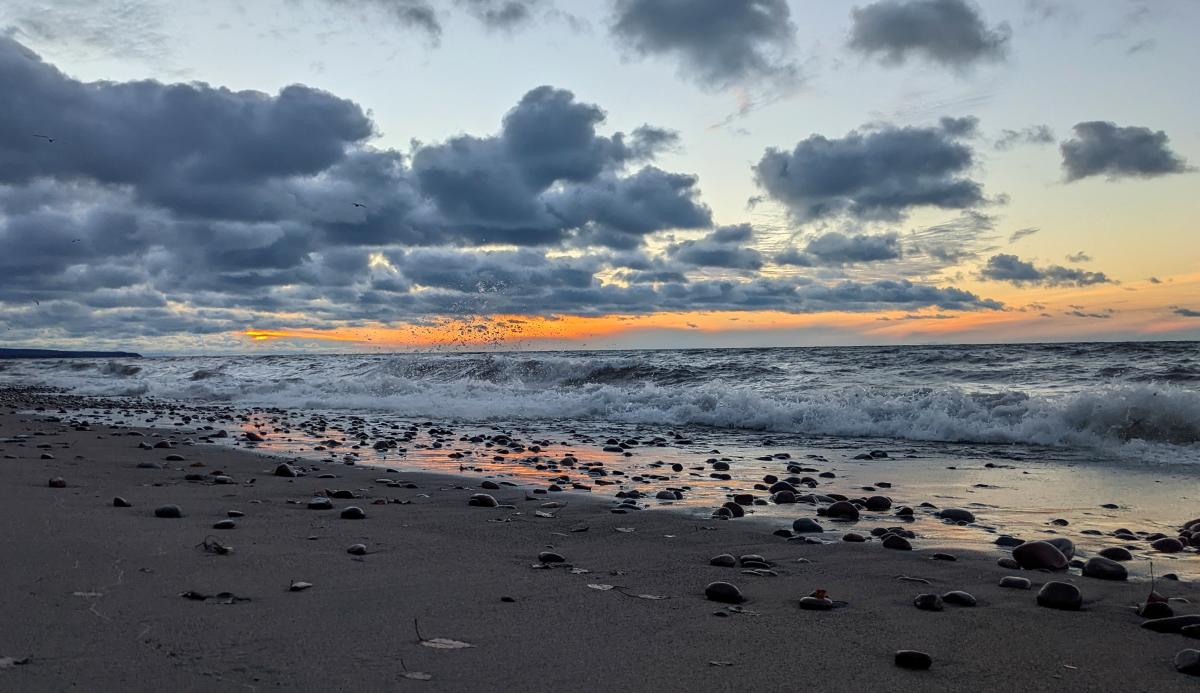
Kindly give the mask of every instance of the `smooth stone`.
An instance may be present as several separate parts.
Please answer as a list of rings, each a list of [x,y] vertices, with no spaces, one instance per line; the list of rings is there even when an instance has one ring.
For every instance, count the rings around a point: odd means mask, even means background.
[[[730,554],[721,554],[710,559],[710,565],[720,567],[736,567],[736,558]]]
[[[744,601],[739,589],[730,583],[718,581],[707,585],[705,589],[705,597],[709,600],[717,602],[735,604]]]
[[[1054,546],[1068,559],[1074,558],[1075,552],[1075,545],[1070,539],[1063,537],[1054,537],[1056,538],[1045,539],[1046,543],[1052,544]]]
[[[903,537],[894,534],[892,535],[888,535],[884,538],[882,543],[883,547],[890,549],[903,550],[912,550],[911,543]]]
[[[794,504],[796,501],[796,495],[793,491],[787,490],[782,490],[774,493],[771,497],[776,504]]]
[[[114,497],[112,504],[114,507],[125,508],[132,507],[131,503],[125,499],[121,497]]]
[[[1019,563],[1014,559],[1010,557],[1003,557],[997,560],[997,565],[1004,568],[1012,570],[1019,570],[1021,567]]]
[[[65,488],[67,485],[65,480],[61,477],[56,477],[49,479],[48,484],[49,488]]]
[[[957,561],[957,557],[951,554],[939,552],[931,555],[931,558],[935,560],[953,562]]]
[[[488,494],[474,494],[469,498],[468,503],[469,506],[477,507],[494,508],[499,505],[498,501],[492,496]]]
[[[798,518],[793,522],[792,527],[793,531],[797,533],[819,533],[824,532],[824,528],[818,523],[810,518]]]
[[[360,508],[356,506],[349,506],[342,510],[339,516],[343,519],[357,520],[366,518],[365,512]]]
[[[186,460],[183,456],[176,454],[172,454],[164,457],[164,460],[170,462],[181,462]]]
[[[1022,568],[1031,570],[1036,569],[1063,570],[1068,567],[1068,559],[1055,545],[1045,541],[1032,541],[1013,548],[1013,558],[1019,563]]]
[[[347,548],[347,553],[358,556],[366,555],[367,551],[367,548],[365,544],[354,544]]]
[[[1178,633],[1185,627],[1200,624],[1200,615],[1194,614],[1190,615],[1173,616],[1148,620],[1142,623],[1141,627],[1160,633]]]
[[[481,488],[489,490],[499,490],[500,488],[499,484],[488,480],[484,480],[480,485]]]
[[[738,504],[730,501],[723,504],[721,507],[729,512],[733,518],[738,518],[745,516],[745,510]]]
[[[973,513],[967,510],[959,508],[947,508],[941,510],[936,514],[943,519],[947,519],[958,522],[974,522],[976,518]]]
[[[977,605],[977,599],[968,592],[955,590],[957,591],[950,591],[942,595],[942,599],[945,603],[968,607],[973,607]]]
[[[176,519],[184,517],[181,510],[178,505],[164,505],[155,509],[154,513],[156,517],[161,518]]]
[[[294,467],[286,463],[281,463],[275,468],[274,473],[275,476],[284,477],[296,477],[297,473]]]
[[[1154,541],[1151,545],[1152,548],[1160,552],[1167,553],[1176,553],[1182,551],[1184,547],[1182,543],[1178,539],[1171,537],[1165,537]]]
[[[1116,561],[1101,557],[1091,557],[1084,565],[1082,571],[1083,576],[1106,580],[1122,581],[1128,579],[1128,573],[1125,567]]]
[[[1025,543],[1025,540],[1010,536],[1011,535],[1001,535],[994,541],[995,545],[1003,547],[1014,547],[1019,546]]]
[[[538,554],[538,561],[545,564],[560,563],[565,563],[566,559],[560,554],[548,551],[545,551]]]
[[[825,512],[826,516],[833,518],[852,520],[858,520],[860,516],[858,508],[848,501],[838,501],[827,507]]]
[[[245,513],[241,511],[235,510],[227,510],[227,516],[233,518],[237,518],[244,517]]]
[[[230,530],[236,528],[236,522],[231,519],[226,519],[216,522],[212,527],[213,529],[224,530]]]
[[[1193,639],[1200,639],[1200,625],[1193,625],[1191,626],[1186,626],[1180,629],[1180,634]]]
[[[861,543],[866,541],[866,538],[862,535],[858,533],[854,532],[848,532],[842,536],[842,541],[846,542],[855,543]]]
[[[942,599],[939,595],[930,593],[917,595],[913,602],[915,607],[922,610],[937,611],[942,611],[944,607]]]
[[[333,509],[333,505],[331,499],[324,497],[314,497],[308,502],[307,507],[308,509],[317,510],[328,510]]]
[[[1107,547],[1099,552],[1099,555],[1104,558],[1115,561],[1130,561],[1133,557],[1130,551],[1122,547]]]
[[[891,499],[883,496],[872,496],[866,499],[865,505],[868,510],[876,512],[886,511],[892,507],[892,503]]]
[[[1178,652],[1174,659],[1174,666],[1178,672],[1194,676],[1200,676],[1200,650],[1192,649],[1186,649]]]
[[[1006,576],[1001,579],[999,583],[999,587],[1006,588],[1026,590],[1031,589],[1031,581],[1027,578],[1012,576]]]
[[[931,668],[932,662],[931,656],[922,652],[910,650],[900,650],[895,653],[894,661],[896,666],[907,669],[914,670],[927,670]]]
[[[833,603],[831,599],[811,596],[807,596],[800,599],[799,604],[800,608],[806,610],[815,610],[825,611],[833,609]]]
[[[1076,586],[1069,583],[1053,581],[1044,584],[1037,594],[1037,603],[1044,607],[1062,610],[1079,610],[1082,605],[1082,594]]]

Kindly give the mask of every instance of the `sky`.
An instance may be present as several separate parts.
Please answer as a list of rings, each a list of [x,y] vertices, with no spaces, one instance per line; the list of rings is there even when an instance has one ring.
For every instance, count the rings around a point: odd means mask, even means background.
[[[0,345],[132,349],[148,353],[673,347],[1200,339],[1200,91],[1194,87],[1200,0],[790,0],[218,0],[185,4],[158,0],[8,0],[0,15]]]

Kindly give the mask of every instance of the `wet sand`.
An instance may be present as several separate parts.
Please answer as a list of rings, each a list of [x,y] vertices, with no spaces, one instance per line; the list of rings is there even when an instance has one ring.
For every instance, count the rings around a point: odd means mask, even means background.
[[[141,450],[138,442],[198,437],[193,431],[93,426],[83,431],[24,413],[0,414],[0,440],[30,437],[0,444],[0,506],[4,628],[0,629],[0,687],[9,690],[332,690],[355,689],[508,690],[783,689],[805,684],[835,691],[895,687],[928,690],[1194,690],[1197,679],[1174,671],[1174,655],[1199,641],[1145,630],[1131,607],[1150,591],[1146,581],[1109,582],[1067,573],[1009,570],[996,565],[1002,550],[967,551],[932,530],[939,523],[925,516],[912,523],[914,551],[885,550],[878,541],[843,543],[840,534],[896,524],[875,517],[825,533],[826,545],[774,537],[768,522],[699,518],[687,512],[610,513],[611,498],[583,492],[533,495],[534,483],[486,491],[513,509],[469,507],[480,478],[328,464],[291,479],[271,473],[279,460],[213,445]],[[1081,612],[1038,607],[1037,587],[1053,579],[1079,585],[1085,601]],[[1200,612],[1200,590],[1193,581],[1158,581],[1177,614]],[[929,612],[913,607],[914,596],[965,589],[980,605]],[[761,554],[775,576],[708,565],[711,556]],[[705,584],[731,581],[747,599],[735,609],[704,599]],[[900,649],[921,650],[934,659],[929,671],[901,670],[892,661]],[[800,610],[799,599],[821,588],[843,605],[829,611]],[[308,510],[308,500],[326,490],[351,490],[361,498],[333,500],[334,510]],[[1000,588],[1001,577],[1018,574],[1033,580],[1033,591]],[[420,644],[414,623],[426,639],[445,638],[472,645],[447,649]],[[198,548],[208,536],[234,550],[221,556]],[[560,553],[568,565],[539,567],[543,551]],[[156,518],[155,507],[178,504],[182,519]],[[245,513],[231,530],[212,529],[231,511]],[[351,504],[366,511],[364,520],[340,519],[339,512]],[[958,561],[932,560],[934,552],[952,552]],[[796,506],[795,516],[816,517],[810,506]],[[234,595],[197,601],[181,594]],[[362,543],[368,553],[350,556],[346,548]],[[133,507],[112,507],[115,495],[127,499]],[[306,590],[289,591],[295,581],[312,583]],[[217,470],[235,482],[212,483]]]

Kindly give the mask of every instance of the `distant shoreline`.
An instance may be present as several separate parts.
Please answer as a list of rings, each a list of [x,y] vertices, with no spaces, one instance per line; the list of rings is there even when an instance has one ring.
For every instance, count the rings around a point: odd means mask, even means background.
[[[115,351],[73,351],[42,349],[26,349],[0,348],[0,360],[11,359],[45,359],[68,358],[141,358],[141,354],[133,352]]]

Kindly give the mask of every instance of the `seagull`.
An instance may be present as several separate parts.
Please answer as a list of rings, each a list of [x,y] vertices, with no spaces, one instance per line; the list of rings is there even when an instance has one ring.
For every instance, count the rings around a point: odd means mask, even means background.
[[[354,207],[362,208],[366,208],[366,205],[358,202],[354,202],[352,203]]]
[[[44,139],[48,142],[51,143],[55,142],[55,138],[48,136],[40,134],[33,134],[33,136],[37,138]]]

